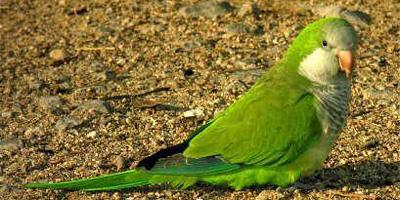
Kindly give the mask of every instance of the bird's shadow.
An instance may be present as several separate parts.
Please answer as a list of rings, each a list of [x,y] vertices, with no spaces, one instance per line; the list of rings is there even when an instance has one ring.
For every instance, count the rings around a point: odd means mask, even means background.
[[[359,164],[346,164],[331,168],[322,169],[307,177],[302,178],[297,182],[287,188],[283,188],[283,190],[291,190],[296,189],[305,194],[312,191],[323,191],[333,189],[341,189],[346,187],[350,190],[358,188],[373,189],[386,186],[394,185],[400,183],[400,162],[394,162],[390,163],[382,161],[365,161]],[[196,190],[200,188],[207,191],[221,191],[233,190],[227,187],[219,186],[218,187],[206,185],[192,187],[191,189]],[[262,187],[249,188],[263,191],[261,190],[269,189],[274,190],[278,188],[275,186],[260,186]]]
[[[360,188],[371,189],[393,185],[400,183],[400,162],[395,162],[389,163],[382,161],[365,161],[359,164],[345,164],[332,168],[328,168],[317,171],[314,175],[303,178],[293,185],[293,186],[298,188],[301,192],[306,193],[313,190],[318,190],[339,189],[344,187],[353,188]]]

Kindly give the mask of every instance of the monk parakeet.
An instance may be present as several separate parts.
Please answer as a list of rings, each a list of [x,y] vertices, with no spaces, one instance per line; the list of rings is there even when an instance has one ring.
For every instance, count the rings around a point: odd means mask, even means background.
[[[321,168],[346,121],[351,91],[351,74],[354,63],[354,54],[356,47],[356,32],[348,22],[340,18],[323,18],[308,25],[297,37],[279,62],[264,75],[240,98],[212,120],[194,131],[188,139],[182,143],[162,150],[142,160],[135,169],[123,172],[86,179],[55,183],[31,183],[24,186],[28,188],[46,188],[90,191],[123,189],[140,186],[167,183],[178,188],[186,188],[198,182],[203,182],[215,185],[227,185],[237,190],[250,186],[270,184],[284,187],[295,182],[302,176],[306,176]]]

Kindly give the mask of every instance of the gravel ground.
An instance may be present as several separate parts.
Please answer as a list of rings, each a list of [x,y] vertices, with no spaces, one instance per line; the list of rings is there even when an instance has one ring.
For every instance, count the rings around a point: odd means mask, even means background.
[[[227,3],[197,3],[193,1],[145,0],[123,1],[94,0],[22,1],[0,0],[0,199],[261,199],[397,199],[400,195],[400,56],[400,4],[398,0],[381,1],[377,0],[365,1],[335,0],[288,3],[284,1],[231,1]],[[322,170],[288,188],[260,187],[237,191],[226,188],[201,185],[183,191],[170,189],[164,186],[146,187],[128,191],[91,193],[22,189],[20,184],[35,181],[57,181],[94,176],[133,168],[140,159],[162,148],[181,142],[192,129],[204,123],[226,107],[251,86],[259,76],[277,61],[296,35],[305,25],[318,18],[317,13],[327,5],[340,5],[348,9],[365,12],[372,18],[371,26],[359,26],[360,43],[356,70],[354,74],[353,98],[348,123]]]

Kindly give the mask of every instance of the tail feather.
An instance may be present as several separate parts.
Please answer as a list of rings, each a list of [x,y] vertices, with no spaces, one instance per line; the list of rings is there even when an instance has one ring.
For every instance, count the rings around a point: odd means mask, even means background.
[[[48,188],[55,189],[76,190],[95,191],[116,190],[123,189],[140,186],[151,184],[150,181],[153,175],[141,172],[137,170],[130,170],[128,171],[106,175],[101,176],[92,178],[75,180],[65,182],[55,183],[32,183],[24,185],[24,187],[29,188]]]
[[[229,172],[235,171],[241,168],[241,166],[237,164],[229,164],[216,157],[209,157],[197,159],[184,158],[182,154],[175,154],[177,155],[159,159],[151,170],[137,169],[91,178],[75,180],[65,182],[51,183],[30,183],[23,186],[27,188],[44,188],[55,189],[74,190],[95,191],[118,190],[141,186],[167,183],[176,188],[187,188],[199,181],[203,180],[204,177],[223,174]]]

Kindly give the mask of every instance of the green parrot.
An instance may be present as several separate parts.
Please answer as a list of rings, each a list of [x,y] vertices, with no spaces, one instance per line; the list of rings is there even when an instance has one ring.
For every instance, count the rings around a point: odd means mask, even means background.
[[[356,49],[356,31],[346,20],[339,18],[322,18],[308,25],[297,37],[279,62],[258,80],[244,95],[209,122],[194,131],[185,142],[162,150],[140,161],[136,169],[97,177],[56,183],[32,183],[23,185],[27,188],[44,188],[93,191],[116,190],[141,186],[167,183],[174,187],[186,188],[200,182],[216,185],[227,185],[236,190],[247,187],[267,184],[285,187],[297,181],[300,177],[309,175],[322,166],[346,122],[351,92],[351,73],[355,62],[354,53]]]

